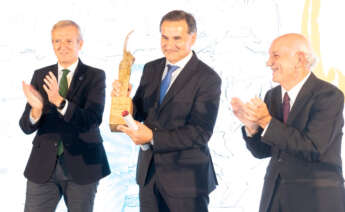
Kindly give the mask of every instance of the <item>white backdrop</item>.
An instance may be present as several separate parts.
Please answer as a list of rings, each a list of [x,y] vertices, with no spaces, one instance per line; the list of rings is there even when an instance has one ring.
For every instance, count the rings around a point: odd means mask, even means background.
[[[26,180],[22,174],[30,152],[33,135],[27,136],[20,130],[18,123],[26,102],[20,86],[23,79],[29,83],[34,70],[57,62],[50,43],[50,30],[53,24],[62,19],[72,19],[81,25],[85,43],[80,57],[85,63],[105,70],[107,77],[107,97],[103,123],[101,127],[105,146],[111,166],[112,174],[101,181],[97,194],[95,204],[95,212],[138,212],[137,187],[134,180],[137,155],[138,150],[125,135],[111,133],[108,127],[111,83],[117,76],[118,65],[122,57],[123,40],[130,30],[135,30],[129,41],[129,49],[136,58],[132,71],[131,80],[135,88],[139,81],[144,63],[162,56],[159,44],[159,23],[162,16],[170,10],[181,9],[191,12],[197,20],[198,30],[198,38],[194,49],[199,57],[216,70],[223,79],[220,110],[214,134],[210,142],[214,162],[220,186],[211,195],[210,212],[257,212],[267,160],[257,160],[251,156],[241,138],[240,124],[234,117],[229,107],[231,97],[238,96],[246,100],[256,95],[262,97],[268,89],[272,87],[271,72],[265,65],[268,56],[267,51],[272,40],[279,35],[289,32],[308,32],[311,38],[321,38],[313,40],[319,55],[324,76],[340,87],[345,81],[339,73],[345,70],[343,54],[345,32],[340,20],[345,20],[343,0],[330,0],[326,1],[314,0],[216,0],[212,1],[192,0],[159,1],[149,0],[102,0],[94,1],[62,0],[58,1],[38,0],[27,1],[23,0],[2,0],[0,8],[0,65],[1,69],[0,88],[0,211],[22,211],[25,198]],[[66,211],[63,202],[56,211]],[[330,70],[337,70],[334,78],[330,77]],[[316,7],[320,9],[319,16],[312,12]],[[309,10],[304,8],[310,2]]]

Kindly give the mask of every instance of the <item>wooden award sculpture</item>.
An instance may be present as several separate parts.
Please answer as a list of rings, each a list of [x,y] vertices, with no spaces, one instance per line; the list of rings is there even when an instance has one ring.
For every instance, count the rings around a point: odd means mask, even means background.
[[[129,84],[130,75],[131,71],[131,67],[134,62],[135,59],[133,55],[128,51],[127,50],[127,44],[129,36],[133,31],[132,31],[126,36],[123,53],[123,57],[120,63],[119,68],[119,77],[118,79],[121,84],[120,91],[120,96],[112,97],[109,126],[110,125],[111,132],[117,132],[119,131],[115,128],[119,125],[126,125],[126,123],[123,118],[122,113],[124,111],[128,111],[131,115],[133,111],[133,106],[132,99],[129,97],[127,95]]]

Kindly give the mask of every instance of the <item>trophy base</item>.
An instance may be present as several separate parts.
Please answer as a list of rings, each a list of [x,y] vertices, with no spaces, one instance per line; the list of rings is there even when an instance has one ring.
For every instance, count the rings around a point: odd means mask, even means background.
[[[112,101],[111,105],[110,116],[109,124],[111,132],[120,132],[116,129],[118,125],[126,125],[126,123],[123,118],[122,116],[122,112],[124,111],[128,111],[131,115],[133,112],[133,106],[132,99],[129,97],[112,97]]]

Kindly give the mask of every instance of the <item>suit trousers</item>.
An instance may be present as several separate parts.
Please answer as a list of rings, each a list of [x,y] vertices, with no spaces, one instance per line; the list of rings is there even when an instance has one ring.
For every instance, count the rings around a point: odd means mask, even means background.
[[[160,183],[156,173],[155,167],[153,162],[151,162],[148,175],[145,186],[140,186],[139,190],[140,208],[140,212],[208,212],[208,207],[209,199],[208,195],[201,195],[194,198],[187,198],[183,197],[179,198],[170,196],[167,193],[170,191],[163,191]]]
[[[27,183],[26,196],[25,207],[24,212],[54,212],[62,196],[64,197],[64,200],[69,212],[92,212],[93,209],[94,199],[97,191],[98,181],[90,184],[85,185],[81,185],[77,184],[73,181],[71,177],[66,171],[64,167],[63,155],[57,159],[55,170],[49,181],[43,184],[39,184],[32,182],[28,180]]]

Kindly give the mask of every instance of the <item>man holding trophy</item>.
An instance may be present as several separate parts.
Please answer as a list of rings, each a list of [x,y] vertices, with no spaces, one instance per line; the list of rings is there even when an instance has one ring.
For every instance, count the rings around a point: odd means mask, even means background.
[[[136,145],[143,145],[139,153],[136,180],[140,187],[139,192],[141,212],[181,211],[196,212],[208,211],[209,195],[216,187],[217,181],[208,146],[208,142],[212,134],[218,111],[221,89],[221,80],[217,73],[199,59],[191,49],[196,39],[196,22],[192,15],[183,11],[174,10],[168,13],[163,17],[160,23],[161,41],[161,48],[165,57],[150,62],[145,65],[139,86],[133,99],[133,116],[139,129],[136,130],[124,125],[125,122],[114,124],[110,123],[112,130],[126,133]],[[121,90],[125,90],[128,98],[132,87],[118,80],[113,83],[112,98],[121,97]]]

